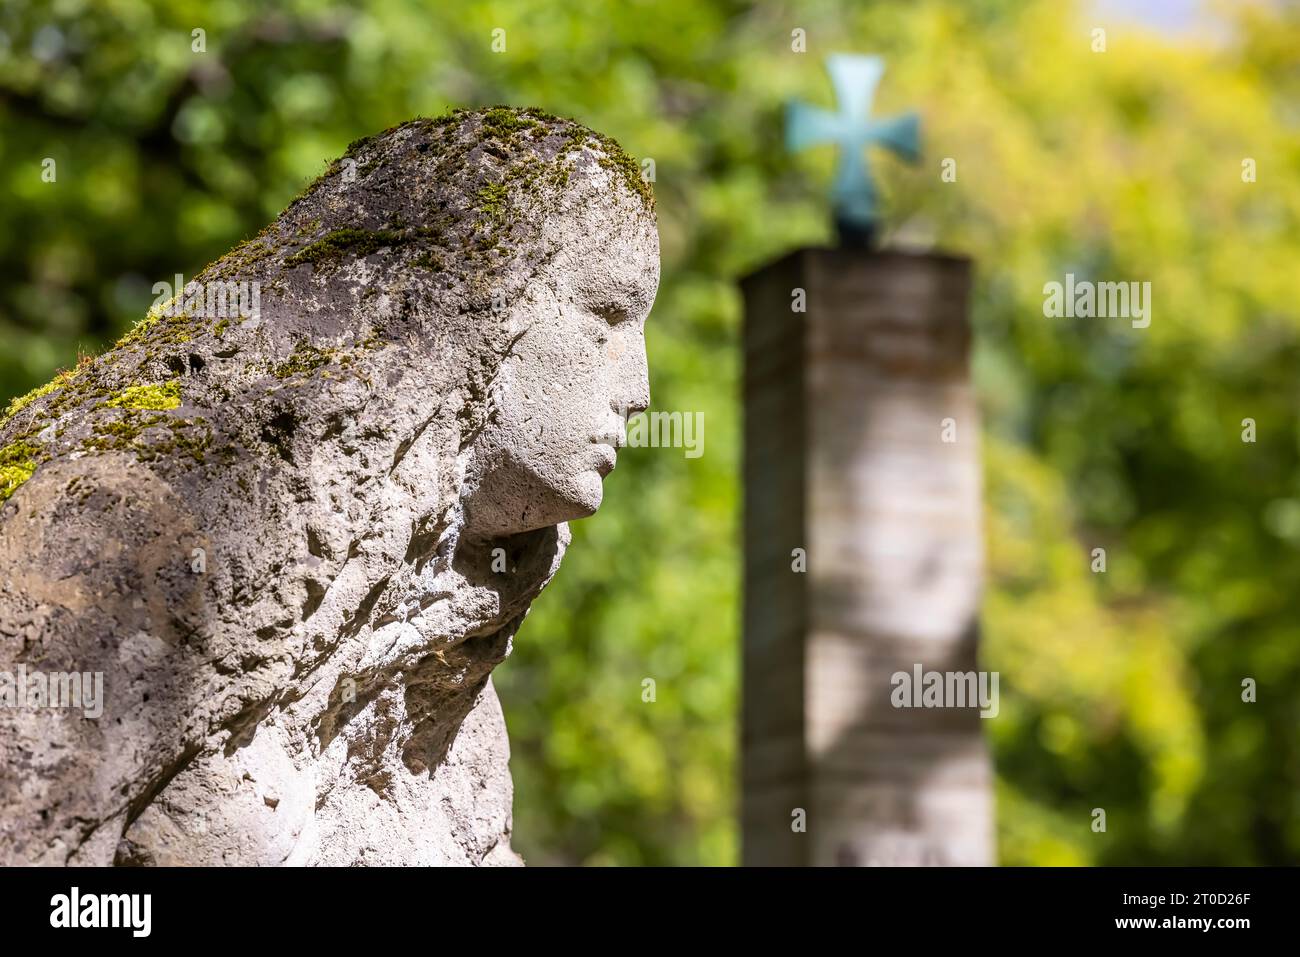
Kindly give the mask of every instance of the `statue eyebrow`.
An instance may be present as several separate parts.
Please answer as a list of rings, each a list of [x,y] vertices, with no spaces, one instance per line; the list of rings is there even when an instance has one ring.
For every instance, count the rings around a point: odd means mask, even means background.
[[[607,321],[612,326],[631,319],[644,318],[653,302],[653,294],[648,298],[643,284],[637,280],[606,275],[601,281],[584,284],[585,288],[575,290],[572,298],[586,308]]]
[[[624,318],[628,318],[642,311],[646,293],[640,283],[632,280],[625,281],[613,280],[607,285],[600,287],[587,297],[593,308],[601,312],[616,311]]]
[[[611,325],[615,325],[628,319],[631,315],[628,309],[615,300],[603,298],[591,305],[591,310],[604,319]]]

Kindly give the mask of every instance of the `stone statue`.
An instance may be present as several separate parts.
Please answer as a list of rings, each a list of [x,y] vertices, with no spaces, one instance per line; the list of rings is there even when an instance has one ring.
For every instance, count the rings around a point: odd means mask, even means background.
[[[643,326],[659,281],[653,199],[636,163],[607,137],[537,111],[498,108],[412,121],[357,143],[263,232],[213,263],[107,352],[10,404],[0,427],[0,864],[513,864],[508,741],[489,673],[506,655],[532,601],[555,573],[569,538],[566,523],[596,511],[629,415],[649,404]],[[86,705],[99,679],[103,701]]]

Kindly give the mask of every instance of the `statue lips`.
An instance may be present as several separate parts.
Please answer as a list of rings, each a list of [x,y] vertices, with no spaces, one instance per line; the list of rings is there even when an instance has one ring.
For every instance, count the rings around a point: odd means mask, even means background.
[[[598,459],[596,468],[603,478],[616,468],[616,447],[607,441],[596,441],[595,447],[597,451]]]
[[[624,436],[618,432],[611,432],[592,436],[591,441],[595,446],[597,453],[597,460],[596,469],[603,478],[616,468],[617,450],[625,444]]]

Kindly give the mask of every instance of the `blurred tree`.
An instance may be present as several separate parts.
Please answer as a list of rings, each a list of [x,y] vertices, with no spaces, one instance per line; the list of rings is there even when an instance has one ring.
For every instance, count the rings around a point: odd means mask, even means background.
[[[1000,778],[1000,849],[1004,863],[1295,863],[1300,857],[1300,593],[1300,429],[1295,371],[1300,354],[1300,147],[1296,135],[1300,13],[1269,2],[1224,7],[1211,40],[1168,39],[1109,22],[1107,52],[1093,53],[1089,8],[1049,0],[851,4],[718,1],[542,3],[290,0],[273,11],[243,0],[18,0],[0,9],[0,270],[0,391],[16,396],[119,336],[153,301],[152,285],[197,269],[268,221],[351,140],[415,115],[492,102],[533,105],[582,120],[655,162],[665,275],[648,334],[655,407],[704,413],[705,455],[687,460],[679,448],[625,451],[598,519],[574,525],[576,543],[497,677],[515,749],[517,847],[533,862],[717,864],[736,860],[734,765],[738,575],[736,277],[788,248],[831,238],[824,201],[834,150],[789,159],[781,150],[780,105],[789,95],[830,102],[821,57],[836,50],[880,51],[891,63],[878,110],[922,104],[928,155],[919,170],[881,164],[898,241],[947,244],[977,258],[977,374],[985,401],[990,590],[985,616],[986,666],[1002,672],[1003,715],[990,722]],[[1082,279],[1151,281],[1154,322],[1142,331],[1117,320],[1044,319],[1042,285],[1070,271]],[[1093,548],[1107,548],[1107,572],[1089,571]],[[1091,832],[1094,807],[1107,809],[1108,832]],[[1244,677],[1258,681],[1258,702],[1240,700]],[[1245,417],[1258,422],[1258,442],[1239,439]],[[956,160],[957,182],[940,180],[942,158]],[[792,30],[806,31],[807,54],[792,51]],[[1242,181],[1245,158],[1256,161],[1257,181]]]

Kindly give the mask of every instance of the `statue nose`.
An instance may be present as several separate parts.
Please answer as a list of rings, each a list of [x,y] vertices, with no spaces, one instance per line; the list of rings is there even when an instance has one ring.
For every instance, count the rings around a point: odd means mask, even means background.
[[[611,405],[614,410],[629,417],[647,411],[650,401],[648,379],[642,378],[637,384],[636,388],[627,394],[617,397]]]
[[[649,404],[648,387],[615,407],[617,412],[625,410],[627,415],[634,415],[647,411]]]
[[[626,385],[622,395],[615,396],[613,405],[616,411],[625,412],[629,416],[646,411],[650,403],[650,391],[648,377],[648,365],[644,344],[642,343],[628,353],[624,372]]]

